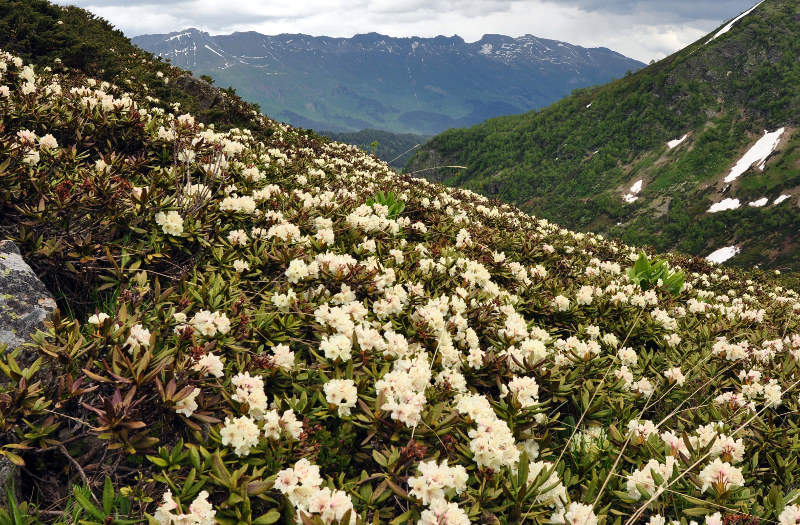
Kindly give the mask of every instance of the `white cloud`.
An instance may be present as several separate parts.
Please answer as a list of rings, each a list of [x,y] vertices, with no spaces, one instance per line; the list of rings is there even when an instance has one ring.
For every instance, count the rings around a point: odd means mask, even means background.
[[[483,34],[492,33],[519,36],[525,34],[565,41],[587,47],[606,47],[646,62],[666,56],[689,44],[750,7],[754,0],[670,0],[602,1],[594,0],[309,0],[298,2],[269,2],[254,0],[152,0],[54,0],[58,3],[79,5],[108,20],[129,36],[150,33],[166,33],[194,27],[216,34],[250,30],[268,34],[291,33],[347,37],[360,33],[376,32],[398,37],[415,36],[459,35],[468,41],[478,40]]]

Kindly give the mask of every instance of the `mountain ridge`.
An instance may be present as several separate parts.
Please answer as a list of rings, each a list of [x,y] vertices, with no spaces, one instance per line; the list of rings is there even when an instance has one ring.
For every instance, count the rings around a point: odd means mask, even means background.
[[[421,148],[406,168],[445,182],[513,202],[528,211],[562,223],[566,227],[618,236],[629,243],[654,245],[660,250],[677,249],[703,257],[723,247],[737,246],[741,253],[733,260],[738,264],[797,268],[800,263],[796,250],[800,225],[794,216],[796,198],[783,206],[747,206],[766,197],[770,203],[784,195],[800,196],[797,125],[800,106],[800,49],[793,32],[800,20],[800,10],[790,2],[766,0],[746,16],[735,18],[680,51],[627,77],[596,88],[585,88],[541,111],[494,119],[469,129],[446,131]],[[785,125],[786,134],[766,163],[764,172],[754,167],[732,184],[723,182],[729,171],[766,132],[772,133]],[[739,199],[738,209],[717,213],[708,211],[728,198]],[[644,188],[629,202],[624,201],[631,187],[641,180]],[[468,166],[462,172],[435,170],[436,165]],[[685,141],[672,147],[668,143],[685,137]]]
[[[391,37],[377,33],[366,33],[347,38],[296,34],[264,35],[250,31],[217,36],[192,28],[171,33],[133,37],[134,43],[200,75],[209,75],[222,85],[232,85],[247,99],[257,103],[267,114],[299,126],[336,131],[357,131],[365,127],[430,135],[451,127],[467,126],[497,115],[517,113],[549,104],[576,88],[599,83],[645,65],[606,48],[587,48],[527,35],[518,38],[488,34],[472,44],[458,36],[416,37]]]

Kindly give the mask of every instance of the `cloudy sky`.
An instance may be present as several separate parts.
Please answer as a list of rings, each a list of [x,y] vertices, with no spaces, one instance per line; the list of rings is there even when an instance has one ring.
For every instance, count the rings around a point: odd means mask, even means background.
[[[400,0],[234,0],[54,0],[60,4],[73,4],[87,9],[109,21],[128,36],[152,33],[166,33],[192,27],[216,34],[253,30],[266,34],[295,33],[341,37],[349,37],[358,33],[377,32],[397,37],[408,36],[426,37],[457,34],[471,42],[479,39],[485,32],[517,36],[527,34],[560,40],[588,47],[607,47],[645,62],[662,58],[689,44],[754,5],[756,0]]]

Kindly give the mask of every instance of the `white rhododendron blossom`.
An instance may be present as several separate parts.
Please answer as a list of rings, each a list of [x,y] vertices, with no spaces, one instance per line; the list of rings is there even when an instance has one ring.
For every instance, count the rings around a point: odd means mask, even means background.
[[[130,353],[132,353],[143,347],[149,347],[150,345],[151,334],[149,330],[144,328],[141,324],[137,324],[131,327],[129,336],[125,342],[125,344],[128,348]]]
[[[416,525],[470,525],[470,519],[464,510],[457,505],[459,504],[452,502],[448,502],[442,499],[438,499],[433,501],[428,509],[423,511]]]
[[[189,506],[186,513],[175,513],[180,510],[178,505],[173,498],[171,490],[167,490],[163,495],[162,500],[153,516],[156,522],[162,525],[212,525],[217,522],[215,521],[216,511],[208,500],[209,494],[206,490],[201,491]]]
[[[324,385],[323,389],[325,396],[327,402],[337,407],[338,416],[349,416],[357,401],[357,390],[354,381],[350,379],[332,379]]]
[[[222,359],[211,352],[200,357],[193,365],[192,368],[195,371],[200,372],[204,375],[212,375],[218,378],[223,377],[224,373],[224,365]]]
[[[635,500],[639,500],[642,496],[642,491],[650,496],[661,494],[665,490],[665,486],[657,484],[653,477],[654,472],[663,479],[665,483],[671,479],[677,466],[674,456],[668,455],[664,464],[652,459],[643,467],[632,472],[627,478],[626,488],[628,496]]]
[[[704,492],[710,489],[720,494],[733,487],[740,487],[744,485],[744,479],[741,470],[727,462],[722,461],[719,457],[714,460],[700,471],[699,478],[702,483],[701,491]]]
[[[232,446],[234,453],[238,456],[245,456],[249,455],[251,448],[257,445],[260,437],[260,431],[254,420],[247,416],[240,416],[240,417],[232,419],[226,417],[224,424],[220,431],[221,441],[224,446]]]
[[[325,524],[340,523],[346,512],[353,510],[352,500],[346,492],[331,489],[327,487],[321,488],[323,480],[320,475],[320,468],[304,458],[296,462],[293,468],[287,468],[277,472],[274,486],[276,490],[287,496],[290,502],[299,512],[303,512],[311,516],[319,516]],[[356,512],[351,512],[350,524],[354,525],[356,521]]]
[[[191,417],[193,413],[197,410],[198,406],[196,399],[201,392],[200,388],[194,388],[192,392],[186,397],[176,402],[175,407],[176,413],[181,414],[187,417]]]
[[[252,376],[247,372],[236,374],[230,382],[235,389],[235,393],[230,397],[235,401],[240,403],[249,405],[249,415],[259,419],[267,411],[268,399],[265,393],[263,379],[257,376]]]
[[[162,227],[163,233],[170,235],[177,236],[183,233],[184,229],[184,220],[177,211],[169,211],[168,213],[158,212],[155,216],[155,220],[158,225]]]
[[[449,466],[446,459],[439,465],[435,461],[421,462],[418,466],[419,476],[408,477],[409,494],[420,499],[424,505],[430,505],[437,500],[444,500],[448,492],[460,495],[465,489],[469,477],[464,467],[460,465]]]
[[[779,525],[797,525],[800,521],[800,505],[794,504],[786,505],[783,510],[778,517]]]
[[[91,315],[87,320],[88,323],[96,325],[102,325],[106,320],[110,318],[109,314],[101,312],[96,314]]]
[[[231,327],[230,322],[226,314],[221,312],[211,312],[207,310],[202,310],[193,316],[189,323],[197,332],[207,337],[213,337],[218,334],[227,334]]]

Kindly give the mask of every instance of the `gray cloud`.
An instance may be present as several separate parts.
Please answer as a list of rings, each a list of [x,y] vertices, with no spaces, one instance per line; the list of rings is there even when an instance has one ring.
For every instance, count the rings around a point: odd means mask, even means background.
[[[60,4],[73,4],[85,8],[106,19],[130,36],[148,33],[165,33],[193,27],[215,34],[252,30],[267,34],[298,33],[344,37],[373,31],[393,36],[413,36],[460,35],[468,41],[478,40],[485,33],[496,33],[517,36],[528,33],[541,37],[562,40],[587,47],[606,47],[646,62],[666,56],[689,44],[752,6],[756,0],[417,0],[303,0],[296,2],[253,0],[73,0],[54,0]]]
[[[753,6],[755,0],[718,0],[714,1],[666,0],[570,0],[566,1],[556,0],[549,0],[552,4],[573,6],[588,12],[599,12],[619,14],[635,14],[644,15],[651,14],[666,15],[670,21],[681,21],[703,19],[719,19],[721,14],[730,19]]]

